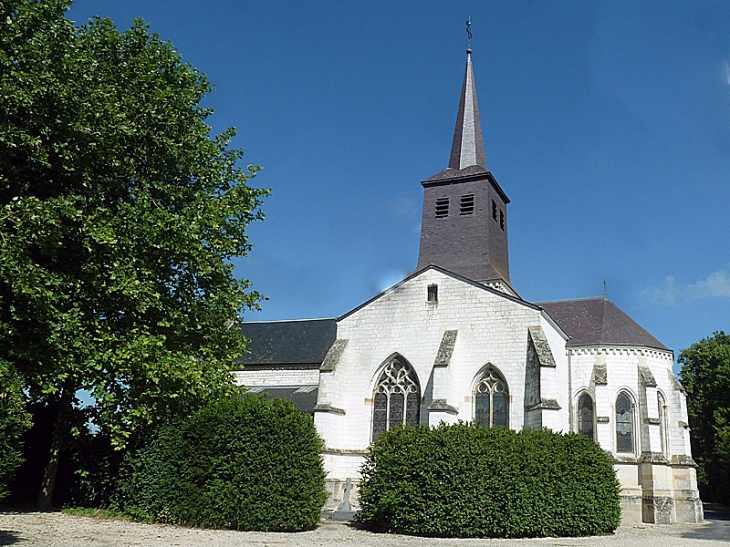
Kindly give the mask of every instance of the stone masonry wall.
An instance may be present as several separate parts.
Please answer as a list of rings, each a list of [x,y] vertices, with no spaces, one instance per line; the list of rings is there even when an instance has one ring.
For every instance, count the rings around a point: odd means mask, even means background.
[[[510,391],[509,426],[519,430],[525,422],[525,405],[524,396],[527,350],[528,326],[541,326],[550,332],[549,341],[561,340],[562,346],[552,349],[560,367],[565,369],[567,360],[562,337],[550,323],[544,321],[540,310],[434,269],[430,269],[386,292],[379,298],[340,320],[336,338],[349,340],[333,372],[326,372],[327,379],[320,382],[320,405],[327,405],[339,412],[316,412],[315,420],[329,450],[363,451],[371,442],[373,390],[385,363],[396,353],[408,361],[417,374],[422,396],[420,423],[429,423],[429,406],[437,401],[439,408],[431,411],[432,415],[449,422],[474,419],[474,388],[486,366],[490,363],[503,375]],[[456,331],[456,338],[448,365],[434,366],[445,331]],[[567,404],[557,409],[545,411],[561,418],[552,420],[568,430]],[[328,472],[342,477],[337,457],[328,458]],[[438,302],[428,302],[427,296],[428,285],[438,285]],[[550,382],[557,384],[557,377]]]

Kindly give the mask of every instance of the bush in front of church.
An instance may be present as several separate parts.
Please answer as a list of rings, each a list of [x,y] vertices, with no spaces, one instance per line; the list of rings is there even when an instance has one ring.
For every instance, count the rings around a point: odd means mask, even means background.
[[[581,536],[611,533],[620,523],[619,487],[610,457],[593,440],[574,434],[558,434],[546,429],[514,431],[504,428],[489,428],[474,424],[459,423],[454,425],[443,424],[435,428],[398,428],[381,435],[374,443],[362,469],[359,522],[366,528],[375,531],[438,537],[512,537]]]
[[[240,530],[297,531],[315,528],[320,520],[322,507],[326,499],[325,474],[320,453],[323,446],[310,416],[300,411],[288,400],[270,398],[263,395],[246,395],[225,400],[199,411],[177,424],[161,428],[143,447],[128,458],[115,495],[115,509],[140,520]]]

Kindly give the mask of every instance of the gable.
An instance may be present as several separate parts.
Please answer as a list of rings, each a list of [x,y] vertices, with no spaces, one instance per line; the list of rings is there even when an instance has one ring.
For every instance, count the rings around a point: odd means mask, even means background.
[[[507,300],[520,305],[536,310],[540,310],[539,306],[525,301],[520,298],[496,289],[479,282],[474,281],[435,265],[429,265],[415,272],[396,284],[375,296],[359,306],[339,317],[337,320],[339,322],[357,313],[365,308],[374,304],[378,301],[392,296],[403,291],[404,287],[413,281],[424,276],[429,272],[435,272],[440,274],[457,282],[457,284],[463,284],[463,288],[472,288]],[[428,298],[425,292],[423,296],[424,301]]]

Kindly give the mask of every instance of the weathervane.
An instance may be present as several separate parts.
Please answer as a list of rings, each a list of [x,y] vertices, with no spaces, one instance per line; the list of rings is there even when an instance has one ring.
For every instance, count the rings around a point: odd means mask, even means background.
[[[466,23],[466,29],[468,40],[468,51],[471,52],[471,42],[472,38],[471,25],[470,15]]]

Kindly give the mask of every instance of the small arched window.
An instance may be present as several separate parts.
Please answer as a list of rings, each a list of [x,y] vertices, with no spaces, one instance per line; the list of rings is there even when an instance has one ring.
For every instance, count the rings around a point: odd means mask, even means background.
[[[616,449],[618,453],[634,453],[634,429],[633,402],[630,396],[625,392],[620,392],[616,400]]]
[[[475,391],[475,420],[481,424],[490,427],[509,427],[509,397],[507,385],[503,378],[494,368],[490,366],[486,370],[477,384]]]
[[[406,361],[399,357],[395,357],[384,369],[374,390],[373,405],[373,440],[389,429],[405,425],[415,427],[419,426],[420,412],[420,387],[415,372]]]
[[[668,423],[668,418],[667,414],[666,401],[661,393],[657,391],[659,424],[660,430],[660,444],[662,453],[668,456],[669,454]]]
[[[594,440],[594,405],[592,397],[588,393],[584,393],[579,397],[578,404],[578,433]]]

